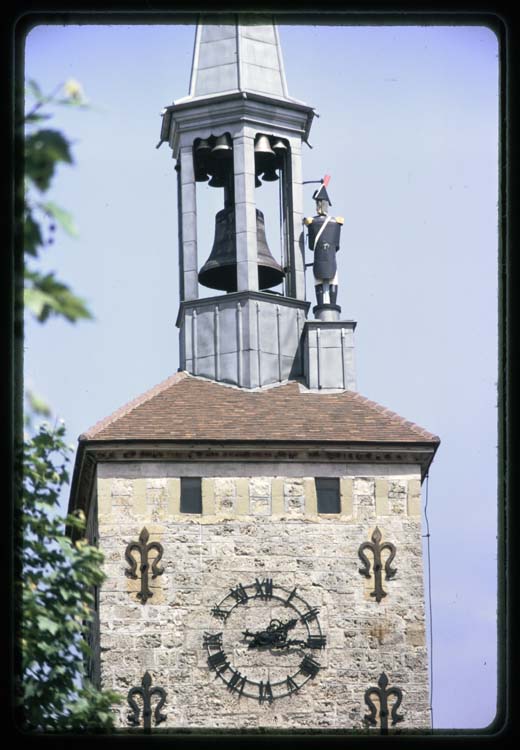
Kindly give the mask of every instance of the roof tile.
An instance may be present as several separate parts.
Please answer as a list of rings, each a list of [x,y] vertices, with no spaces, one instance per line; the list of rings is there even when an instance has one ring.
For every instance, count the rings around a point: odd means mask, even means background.
[[[295,381],[255,390],[247,390],[179,372],[143,394],[96,424],[80,436],[80,440],[98,441],[129,440],[274,441],[388,442],[393,443],[427,442],[439,443],[439,438],[382,406],[354,392],[348,391],[330,393],[310,391]]]

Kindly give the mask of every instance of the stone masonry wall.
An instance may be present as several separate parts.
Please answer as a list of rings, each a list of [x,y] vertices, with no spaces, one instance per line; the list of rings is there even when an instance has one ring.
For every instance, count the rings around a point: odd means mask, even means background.
[[[128,728],[127,690],[140,685],[147,670],[153,684],[166,690],[162,727],[279,728],[365,729],[365,690],[376,685],[382,672],[388,676],[388,686],[402,689],[401,720],[395,729],[424,728],[430,726],[422,560],[420,479],[416,467],[368,466],[347,468],[340,477],[341,514],[318,515],[313,476],[322,476],[319,466],[299,465],[293,476],[263,475],[247,476],[247,464],[240,466],[244,476],[217,476],[212,467],[192,466],[192,473],[214,471],[202,479],[203,515],[179,513],[180,480],[174,464],[166,468],[149,465],[102,464],[98,469],[97,492],[100,547],[104,553],[107,578],[100,592],[100,644],[102,685],[119,691],[124,699],[117,712],[119,726]],[[203,645],[204,633],[221,633],[226,654],[242,675],[293,674],[302,655],[287,650],[272,654],[249,650],[239,643],[241,628],[264,629],[272,616],[284,618],[276,602],[248,601],[223,623],[211,611],[236,585],[251,586],[255,580],[272,579],[273,585],[298,592],[310,606],[319,608],[319,620],[328,645],[310,654],[322,667],[297,693],[270,703],[232,693],[208,666],[208,654]],[[136,598],[141,583],[126,576],[125,549],[130,542],[137,541],[144,526],[164,550],[160,564],[165,572],[149,582],[153,595],[144,605]],[[396,545],[395,577],[382,581],[386,596],[376,603],[371,563],[369,579],[360,574],[359,545],[369,541],[377,526],[384,541]],[[382,552],[383,566],[389,552]]]
[[[93,617],[90,626],[88,636],[88,645],[90,646],[91,652],[87,659],[86,667],[87,673],[94,684],[100,683],[100,632],[99,609],[99,591],[94,589],[94,600]],[[98,521],[97,488],[94,487],[90,500],[89,511],[87,519],[86,534],[91,544],[98,545],[99,540]]]

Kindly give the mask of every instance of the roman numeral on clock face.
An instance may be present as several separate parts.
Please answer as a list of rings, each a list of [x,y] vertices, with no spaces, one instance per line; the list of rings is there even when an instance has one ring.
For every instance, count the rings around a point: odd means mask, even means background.
[[[319,611],[318,608],[314,608],[310,609],[306,612],[302,614],[300,618],[301,622],[307,622],[317,617]]]
[[[271,578],[265,578],[261,582],[257,579],[255,579],[255,586],[257,595],[259,595],[261,599],[267,600],[272,598],[273,590],[273,583]]]
[[[218,672],[224,671],[229,665],[226,654],[221,650],[209,656],[207,661],[210,668]]]
[[[288,692],[291,693],[295,692],[299,689],[298,686],[291,676],[288,675],[286,680]]]
[[[233,692],[234,691],[241,695],[244,689],[247,678],[241,675],[239,671],[235,671],[230,679],[228,683],[228,689]]]
[[[212,608],[211,612],[213,616],[224,621],[226,620],[230,613],[230,610],[226,610],[222,608],[218,605],[216,605]]]
[[[307,676],[313,677],[317,674],[319,670],[321,665],[317,662],[311,657],[306,655],[303,659],[300,665],[300,669],[303,674]]]
[[[314,649],[320,649],[325,647],[326,643],[326,637],[321,635],[309,635],[307,641],[307,647]]]
[[[207,647],[217,648],[221,649],[222,645],[222,632],[216,634],[204,633],[203,638],[203,645]]]
[[[247,593],[241,584],[238,584],[235,589],[230,589],[230,594],[233,596],[237,603],[246,603],[249,597]]]
[[[273,695],[270,683],[268,680],[265,684],[261,681],[259,684],[259,702],[262,703],[266,701],[270,703],[273,701]]]

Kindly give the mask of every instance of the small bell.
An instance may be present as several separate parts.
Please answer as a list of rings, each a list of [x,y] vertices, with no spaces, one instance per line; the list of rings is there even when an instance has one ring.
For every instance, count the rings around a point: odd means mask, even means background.
[[[198,182],[206,182],[209,178],[207,167],[207,157],[211,150],[210,146],[207,140],[203,139],[196,139],[194,143],[194,157],[195,179]]]
[[[264,135],[259,135],[255,143],[254,149],[255,159],[255,167],[257,173],[261,173],[271,168],[276,158],[276,154],[271,148],[269,138]]]
[[[278,157],[280,157],[287,153],[288,151],[287,147],[284,142],[280,139],[278,139],[272,146],[272,148],[275,153]]]
[[[206,169],[199,167],[198,166],[195,170],[195,181],[198,182],[205,182],[209,179],[209,175],[207,174]]]
[[[231,137],[227,134],[223,134],[225,135],[219,136],[215,139],[215,143],[211,151],[211,156],[217,160],[229,159],[231,155],[232,149]]]
[[[218,173],[214,173],[216,174],[213,174],[208,184],[209,186],[214,187],[225,187],[227,183],[225,178],[223,174]]]
[[[210,153],[211,149],[207,139],[197,139],[195,142],[195,155],[198,157],[204,157]]]

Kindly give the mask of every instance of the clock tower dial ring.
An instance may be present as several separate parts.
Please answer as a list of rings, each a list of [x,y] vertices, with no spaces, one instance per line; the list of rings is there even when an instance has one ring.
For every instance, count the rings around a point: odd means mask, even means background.
[[[299,691],[306,683],[317,675],[322,665],[316,660],[316,651],[325,648],[326,640],[319,619],[319,609],[309,604],[298,592],[296,586],[292,590],[273,583],[271,578],[257,579],[248,585],[236,584],[211,610],[211,614],[221,625],[222,629],[203,633],[203,646],[206,650],[208,666],[232,693],[270,704],[275,700],[289,696]],[[237,613],[248,614],[253,607],[261,613],[256,625],[240,630],[241,637],[236,645],[242,652],[261,657],[263,669],[260,679],[249,677],[234,666],[224,649],[225,632],[236,617]],[[289,654],[301,659],[290,669],[286,669],[284,677],[271,680],[269,665],[265,668],[265,661],[281,654]]]

